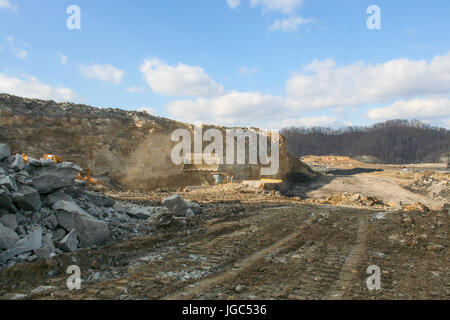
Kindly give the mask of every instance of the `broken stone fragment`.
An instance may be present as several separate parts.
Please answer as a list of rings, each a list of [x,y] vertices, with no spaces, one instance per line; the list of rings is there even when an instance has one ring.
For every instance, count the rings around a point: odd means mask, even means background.
[[[7,227],[15,231],[18,226],[17,220],[15,215],[9,214],[7,214],[5,215],[0,216],[0,223],[4,225],[3,226]]]
[[[113,207],[116,201],[112,199],[103,195],[88,191],[75,187],[71,188],[69,188],[70,190],[70,194],[75,198],[84,198],[90,202],[92,204],[99,207]]]
[[[56,212],[56,216],[60,225],[69,231],[76,230],[81,243],[86,246],[88,246],[104,242],[109,239],[109,231],[106,222],[101,221],[94,218],[76,204],[72,202],[61,200],[54,204],[53,208]]]
[[[181,196],[177,194],[174,195],[166,198],[165,198],[162,203],[168,210],[176,216],[186,216],[186,212],[189,207],[187,203],[183,200]]]
[[[103,221],[98,220],[88,215],[86,216],[74,215],[74,219],[76,228],[81,244],[86,246],[90,246],[103,243],[109,239],[110,235],[107,223]]]
[[[49,235],[48,234],[42,237],[42,244],[40,248],[36,249],[34,249],[34,252],[37,257],[41,259],[46,259],[51,257],[51,255],[55,250],[55,248],[51,239]]]
[[[11,153],[9,148],[6,144],[0,143],[0,161],[2,161],[6,158],[11,156]]]
[[[9,175],[4,174],[0,173],[0,186],[3,186],[10,191],[13,192],[17,190],[17,186],[14,178]]]
[[[5,263],[13,257],[29,251],[32,251],[38,249],[42,246],[42,228],[37,228],[28,235],[14,244],[15,245],[0,255],[0,262]]]
[[[146,208],[138,207],[134,207],[127,209],[126,212],[129,216],[135,218],[135,219],[146,220],[150,218],[151,216],[149,212]]]
[[[59,242],[58,247],[62,250],[66,252],[76,252],[78,247],[78,243],[77,234],[76,230],[73,230],[68,234]]]
[[[33,184],[40,194],[47,194],[61,189],[65,187],[72,186],[78,173],[82,171],[80,167],[75,165],[71,163],[64,163],[56,165],[54,162],[55,166],[46,165],[37,169],[33,174]]]
[[[8,166],[9,168],[14,170],[14,171],[18,172],[24,169],[25,167],[25,162],[23,156],[19,154],[16,154],[13,160],[9,166]]]
[[[12,213],[14,213],[18,210],[17,209],[13,203],[10,195],[7,191],[0,188],[0,209],[4,209]]]
[[[47,227],[48,228],[52,230],[56,229],[56,228],[58,225],[58,221],[55,215],[53,214],[52,214],[46,218],[45,224]]]
[[[55,239],[59,241],[63,239],[67,234],[67,233],[64,228],[59,228],[55,231],[54,235]]]
[[[202,207],[197,203],[190,200],[186,200],[186,202],[189,207],[189,209],[191,209],[194,215],[201,214],[202,212]]]
[[[52,206],[59,201],[63,200],[68,201],[73,201],[73,199],[63,191],[61,190],[59,190],[55,192],[48,195],[46,199],[48,204]]]
[[[38,167],[42,165],[41,161],[37,159],[30,157],[27,158],[27,163],[31,165],[31,166]]]
[[[195,214],[191,208],[188,208],[186,211],[186,216],[187,218],[191,218],[195,216]]]
[[[16,181],[21,184],[24,185],[32,186],[33,182],[30,175],[27,171],[23,170],[19,172],[18,172],[15,177]]]
[[[14,200],[19,208],[25,211],[38,211],[41,207],[41,201],[39,192],[35,189],[29,186],[23,185],[19,185],[18,189],[18,193],[16,195]]]
[[[19,239],[19,238],[16,232],[12,229],[5,226],[1,223],[0,224],[0,249],[2,249],[6,250],[11,248]]]

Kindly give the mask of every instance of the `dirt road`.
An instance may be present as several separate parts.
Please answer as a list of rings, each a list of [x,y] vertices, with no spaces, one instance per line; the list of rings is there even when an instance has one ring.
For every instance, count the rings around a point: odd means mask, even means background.
[[[389,213],[380,218],[376,211],[320,206],[310,206],[287,201],[257,203],[211,203],[205,205],[205,216],[186,229],[176,232],[161,232],[105,248],[80,251],[74,258],[64,255],[51,260],[11,268],[0,273],[2,299],[20,298],[47,299],[343,299],[448,299],[450,295],[450,279],[448,242],[449,212],[434,212],[427,215],[420,213]],[[367,267],[378,264],[382,271],[382,291],[370,292],[365,284]],[[80,265],[83,281],[80,291],[69,291],[66,286],[66,268],[72,264]]]
[[[345,192],[375,197],[384,201],[420,202],[432,208],[437,207],[436,211],[407,211],[370,207],[362,209],[339,206],[308,204],[296,197],[286,197],[277,192],[271,192],[234,185],[195,188],[177,192],[185,198],[201,203],[204,213],[183,224],[174,224],[164,228],[158,228],[151,234],[109,246],[82,250],[72,255],[66,254],[47,260],[42,260],[0,271],[0,299],[295,299],[450,299],[450,253],[448,245],[450,212],[442,206],[445,200],[414,192],[402,187],[410,185],[414,175],[400,176],[396,173],[345,171],[338,171],[332,176],[326,176],[310,184],[290,186],[290,192],[312,198],[326,198],[333,194]],[[160,204],[170,193],[164,190],[150,193],[136,192],[111,192],[110,195],[119,199],[145,204]],[[69,276],[66,271],[71,264],[81,268],[82,290],[70,291],[65,284]],[[381,291],[369,291],[366,283],[368,267],[376,265],[381,269]]]
[[[404,188],[397,184],[389,178],[377,175],[366,173],[352,175],[338,175],[331,177],[327,176],[323,177],[317,181],[310,184],[307,188],[306,195],[311,198],[318,199],[325,199],[331,195],[347,192],[347,193],[360,194],[364,197],[375,197],[385,202],[396,202],[400,201],[410,204],[420,202],[431,208],[440,208],[445,202],[414,193]]]

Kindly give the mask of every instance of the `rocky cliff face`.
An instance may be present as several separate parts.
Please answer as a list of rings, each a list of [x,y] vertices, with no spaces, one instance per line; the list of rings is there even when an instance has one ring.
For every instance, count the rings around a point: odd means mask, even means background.
[[[200,173],[184,173],[181,167],[173,164],[170,157],[174,144],[170,139],[172,132],[177,129],[183,128],[193,132],[192,125],[150,115],[144,112],[126,111],[118,109],[103,109],[82,105],[22,98],[0,93],[0,142],[9,145],[14,153],[24,153],[37,159],[44,154],[55,154],[68,161],[72,161],[86,168],[90,168],[95,176],[131,189],[149,190],[157,187],[172,186],[182,186],[206,183],[210,178],[210,174]],[[295,171],[308,178],[314,175],[307,166],[287,154],[286,145],[283,140],[280,149],[280,170],[277,177],[282,177]],[[255,170],[249,170],[247,179],[259,179]]]

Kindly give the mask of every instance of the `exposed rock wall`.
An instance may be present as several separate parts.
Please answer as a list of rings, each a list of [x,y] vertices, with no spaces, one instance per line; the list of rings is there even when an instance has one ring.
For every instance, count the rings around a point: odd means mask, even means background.
[[[170,158],[172,148],[175,144],[169,140],[174,130],[184,128],[193,131],[192,125],[150,115],[144,112],[126,111],[119,109],[103,109],[90,106],[22,98],[0,93],[0,141],[10,146],[14,153],[25,153],[37,159],[44,154],[55,154],[68,161],[73,161],[86,168],[91,168],[96,177],[110,180],[127,188],[147,190],[167,186],[182,186],[206,183],[210,176],[204,173],[189,174],[183,173],[182,168],[173,164]],[[287,154],[285,141],[281,141],[280,150],[280,170],[277,177],[282,177],[291,172],[298,172],[308,176],[314,176],[307,166]],[[248,179],[258,179],[253,170],[250,169]]]

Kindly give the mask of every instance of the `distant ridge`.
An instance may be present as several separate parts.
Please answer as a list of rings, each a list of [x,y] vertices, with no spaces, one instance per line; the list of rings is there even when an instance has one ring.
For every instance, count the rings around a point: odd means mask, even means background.
[[[289,127],[282,130],[282,135],[286,138],[288,151],[292,156],[299,157],[310,155],[326,155],[347,156],[362,159],[375,159],[379,162],[396,164],[407,163],[440,162],[447,162],[447,156],[450,152],[450,131],[444,128],[434,127],[417,120],[410,121],[406,120],[392,120],[366,127],[349,127],[337,130],[322,127],[308,128]]]

